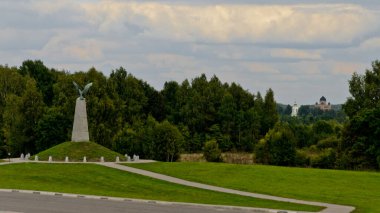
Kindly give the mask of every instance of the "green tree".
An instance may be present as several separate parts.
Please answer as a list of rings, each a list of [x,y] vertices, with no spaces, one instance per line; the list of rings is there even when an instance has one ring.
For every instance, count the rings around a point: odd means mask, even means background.
[[[178,159],[183,143],[183,137],[178,128],[167,121],[166,120],[156,126],[155,130],[155,134],[154,147],[156,151],[154,158],[154,159],[163,161],[172,162]]]
[[[343,139],[339,147],[338,167],[344,168],[371,169],[376,169],[380,168],[380,131],[380,122],[379,118],[380,114],[380,61],[373,61],[371,70],[366,70],[365,74],[361,75],[354,73],[349,83],[349,90],[352,96],[346,102],[343,107],[350,120],[343,133]]]
[[[55,79],[53,73],[45,66],[41,60],[37,60],[33,61],[32,60],[28,60],[23,62],[21,67],[19,68],[19,72],[24,76],[28,75],[34,79],[35,79],[38,88],[41,92],[43,96],[44,102],[45,103],[49,105],[52,103],[53,95],[53,84],[55,83]]]
[[[285,115],[291,115],[292,111],[292,107],[288,104],[285,109],[284,112]]]
[[[271,129],[255,148],[255,154],[257,162],[266,164],[286,166],[290,166],[295,164],[296,150],[296,139],[293,133],[287,124],[277,123],[273,129]]]
[[[339,145],[340,151],[340,158],[338,161],[338,167],[342,168],[355,169],[376,169],[380,168],[380,111],[379,107],[374,109],[369,109],[363,110],[355,116],[351,118],[349,123],[346,127],[343,133],[343,139]]]
[[[222,160],[221,150],[219,149],[218,144],[216,141],[217,140],[210,140],[205,143],[203,150],[203,154],[205,158],[208,162],[221,162]]]
[[[3,117],[5,124],[5,133],[7,139],[11,144],[13,150],[15,154],[24,153],[28,152],[33,153],[36,151],[36,127],[45,110],[45,106],[42,95],[37,89],[36,84],[34,80],[29,77],[26,81],[25,90],[21,97],[14,95],[9,96],[6,101],[6,105]]]
[[[115,135],[113,140],[112,149],[120,153],[127,154],[130,156],[137,155],[143,156],[142,150],[141,143],[138,133],[132,128],[127,125]]]
[[[164,110],[165,115],[167,115],[170,121],[175,122],[177,121],[177,117],[178,117],[177,113],[179,113],[177,107],[178,97],[177,99],[179,87],[178,83],[174,81],[169,81],[171,82],[165,82],[164,87],[160,94],[162,95],[164,103],[165,103],[165,112]]]
[[[263,106],[262,129],[262,133],[264,133],[268,131],[269,129],[273,128],[276,123],[277,121],[278,123],[279,118],[276,107],[276,103],[274,99],[274,93],[271,88],[266,93]]]
[[[38,121],[36,129],[36,151],[42,151],[49,148],[53,146],[69,140],[70,137],[68,133],[70,132],[70,127],[72,127],[72,124],[68,118],[63,114],[59,108],[50,108],[44,113],[39,121]]]
[[[380,91],[379,87],[380,83],[380,61],[377,60],[372,63],[372,70],[366,70],[364,75],[360,75],[356,73],[353,74],[351,79],[349,82],[349,90],[351,94],[351,97],[347,99],[346,103],[342,106],[348,116],[352,118],[363,109],[372,109],[380,106]]]
[[[225,151],[230,150],[233,146],[232,137],[230,136],[233,136],[233,132],[235,128],[237,112],[237,107],[231,94],[227,92],[224,96],[222,100],[221,107],[219,108],[218,115],[221,125],[222,134],[224,135],[224,140],[223,138],[221,145],[220,143],[220,148]]]

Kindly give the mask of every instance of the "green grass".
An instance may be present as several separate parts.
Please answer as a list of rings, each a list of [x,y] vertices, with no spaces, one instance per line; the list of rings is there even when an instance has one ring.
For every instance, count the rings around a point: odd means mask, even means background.
[[[356,212],[380,212],[380,173],[376,172],[367,172],[313,169],[280,167],[257,165],[239,165],[219,163],[163,163],[140,164],[128,164],[128,166],[144,169],[188,180],[235,189],[272,195],[305,200],[318,201],[345,205],[349,205],[357,207]]]
[[[116,152],[110,150],[98,144],[91,142],[65,142],[51,148],[36,154],[39,158],[41,160],[47,161],[50,155],[54,161],[64,161],[66,156],[68,156],[70,161],[83,161],[83,157],[86,156],[87,161],[99,162],[102,155],[106,161],[115,162],[117,156],[119,156],[120,160],[125,160],[124,156]],[[30,160],[34,160],[34,156],[31,156]]]
[[[317,211],[321,209],[320,207],[301,205],[283,202],[276,202],[268,200],[256,199],[248,197],[216,192],[194,188],[170,183],[135,174],[130,173],[93,164],[52,164],[25,163],[21,164],[0,165],[0,188],[33,190],[48,191],[67,193],[86,194],[104,196],[125,197],[132,198],[184,202],[226,205],[258,207],[268,207],[282,209],[310,211]]]

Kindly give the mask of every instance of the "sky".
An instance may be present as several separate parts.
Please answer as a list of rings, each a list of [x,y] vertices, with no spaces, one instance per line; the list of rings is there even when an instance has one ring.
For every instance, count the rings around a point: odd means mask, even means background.
[[[210,78],[215,75],[223,82],[236,82],[252,93],[260,92],[264,95],[267,89],[272,88],[277,102],[285,104],[314,104],[323,95],[333,104],[342,104],[349,96],[348,81],[354,72],[362,74],[366,69],[370,69],[372,61],[380,59],[380,2],[376,0],[345,0],[298,1],[292,0],[234,0],[193,0],[189,1],[177,0],[145,1],[89,0],[0,0],[0,65],[20,66],[25,59],[42,60],[46,66],[71,72],[89,70],[92,66],[101,71],[107,76],[114,70],[122,66],[131,74],[146,81],[158,90],[162,89],[165,82],[174,80],[180,82],[186,79],[190,80],[204,73]]]

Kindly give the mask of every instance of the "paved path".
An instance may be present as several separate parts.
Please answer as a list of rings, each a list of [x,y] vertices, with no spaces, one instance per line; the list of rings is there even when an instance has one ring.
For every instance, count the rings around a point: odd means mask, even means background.
[[[254,211],[247,209],[239,209],[225,208],[216,206],[200,205],[192,205],[184,204],[147,201],[117,198],[113,198],[93,196],[80,195],[56,193],[52,195],[45,192],[37,193],[34,191],[22,191],[0,190],[0,213],[19,213],[23,212],[28,213],[75,213],[79,212],[84,213],[138,213],[175,213],[179,212],[184,213],[221,213],[225,212],[232,213],[244,213],[263,212],[261,211]]]
[[[102,163],[96,163],[96,164],[108,167],[125,171],[146,176],[153,178],[162,180],[182,185],[194,187],[208,190],[239,195],[257,198],[279,201],[310,205],[327,207],[320,213],[349,213],[355,210],[355,207],[339,205],[319,202],[307,201],[300,200],[280,197],[248,192],[242,191],[220,187],[199,183],[185,180],[165,175],[144,170],[130,167],[111,162],[106,162]],[[11,163],[30,162],[35,162],[33,161],[21,161],[17,159],[11,159]],[[41,163],[45,163],[47,162],[37,161]],[[0,163],[0,164],[9,164],[7,163]]]

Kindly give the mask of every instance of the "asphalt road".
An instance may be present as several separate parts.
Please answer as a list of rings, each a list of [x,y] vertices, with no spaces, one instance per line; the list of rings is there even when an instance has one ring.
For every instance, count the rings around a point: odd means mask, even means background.
[[[100,200],[84,198],[77,198],[57,196],[34,194],[28,194],[16,192],[0,192],[0,213],[78,213],[76,212],[85,213],[117,213],[121,212],[134,213],[200,213],[222,213],[220,212],[242,213],[255,212],[250,210],[236,209],[230,209],[214,207],[185,205],[177,204],[164,204],[144,202],[128,201],[122,201]]]

